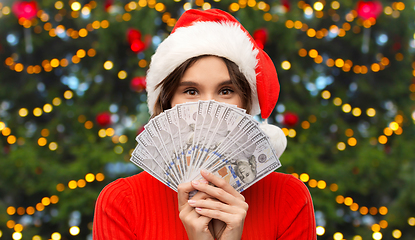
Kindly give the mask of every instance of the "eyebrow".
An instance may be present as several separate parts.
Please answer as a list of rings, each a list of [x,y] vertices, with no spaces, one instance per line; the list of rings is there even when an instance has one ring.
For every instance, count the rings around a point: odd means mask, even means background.
[[[180,86],[198,86],[201,84],[191,81],[182,81],[184,82],[180,82],[179,85]],[[222,82],[218,85],[220,86],[229,85],[233,85],[233,84],[231,80],[227,80]]]

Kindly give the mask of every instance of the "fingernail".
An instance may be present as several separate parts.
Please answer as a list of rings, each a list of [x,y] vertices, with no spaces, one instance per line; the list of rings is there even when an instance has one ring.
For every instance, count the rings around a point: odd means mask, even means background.
[[[209,172],[203,169],[204,170],[200,170],[205,174],[208,175],[209,173]]]
[[[210,182],[206,181],[208,180],[202,179],[198,181],[203,184],[207,184]]]
[[[188,200],[188,204],[192,205],[196,203],[196,201],[194,200]]]
[[[193,185],[198,185],[199,183],[199,182],[195,180],[193,181],[192,182]]]
[[[199,207],[196,207],[195,210],[197,211],[201,211],[203,209]]]

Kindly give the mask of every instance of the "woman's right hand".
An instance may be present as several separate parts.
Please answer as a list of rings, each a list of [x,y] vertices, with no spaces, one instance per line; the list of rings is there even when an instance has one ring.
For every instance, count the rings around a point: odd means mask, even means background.
[[[179,216],[186,230],[189,240],[199,239],[202,240],[213,240],[212,230],[209,225],[212,219],[201,215],[196,212],[194,207],[192,207],[188,204],[189,196],[190,192],[197,190],[192,186],[191,182],[186,182],[188,183],[183,183],[178,186],[178,196],[179,212],[180,210]],[[192,200],[205,200],[210,198],[206,193],[201,192],[197,192],[192,198]],[[209,184],[206,180],[203,179],[198,181],[201,184]]]

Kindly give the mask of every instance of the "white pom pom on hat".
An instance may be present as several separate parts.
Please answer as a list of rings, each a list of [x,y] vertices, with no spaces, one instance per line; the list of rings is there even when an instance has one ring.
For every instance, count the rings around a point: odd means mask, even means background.
[[[277,126],[270,124],[269,124],[265,121],[259,125],[260,127],[267,135],[270,138],[271,144],[276,153],[276,154],[279,158],[285,150],[287,145],[287,140],[286,136],[282,130]]]
[[[244,75],[249,83],[252,91],[252,103],[250,115],[256,115],[261,113],[261,117],[265,119],[269,117],[277,102],[279,95],[280,87],[276,70],[272,61],[268,55],[260,48],[252,37],[244,27],[231,15],[221,10],[215,9],[210,9],[205,11],[192,9],[184,12],[177,22],[172,32],[158,47],[152,58],[146,77],[147,98],[150,115],[152,115],[161,90],[155,87],[162,81],[181,64],[190,58],[202,55],[212,55],[226,58],[236,64]],[[281,155],[284,150],[286,145],[286,137],[283,141],[281,134],[282,130],[277,127],[265,126],[267,135],[271,137],[271,141],[274,142],[273,138],[277,136],[279,143],[273,144],[278,149],[283,149]]]

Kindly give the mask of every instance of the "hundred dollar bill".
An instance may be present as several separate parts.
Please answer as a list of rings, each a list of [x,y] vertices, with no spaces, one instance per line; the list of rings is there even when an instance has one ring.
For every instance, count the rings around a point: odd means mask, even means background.
[[[259,123],[253,119],[253,117],[247,114],[241,112],[236,109],[231,109],[222,117],[226,121],[226,125],[229,126],[229,132],[213,154],[217,154],[218,152],[222,152],[226,149],[233,144],[238,143],[239,139],[246,134],[247,130],[254,126],[259,129]]]
[[[236,151],[222,162],[208,171],[212,172],[215,175],[220,177],[230,184],[234,188],[239,192],[241,192],[281,166],[281,164],[277,156],[271,146],[268,137],[259,134],[254,138],[255,142],[253,142],[240,151]],[[195,179],[200,179],[200,176]]]
[[[183,169],[180,158],[175,148],[174,140],[170,131],[169,130],[169,126],[167,118],[165,113],[162,113],[152,119],[152,122],[155,128],[161,142],[161,146],[164,150],[164,151],[167,155],[166,157],[174,164],[178,179],[179,183],[182,180],[183,176]]]
[[[195,161],[199,163],[200,158],[202,152],[219,146],[223,139],[229,132],[227,129],[227,121],[221,121],[224,113],[226,112],[226,109],[231,108],[242,113],[246,113],[246,110],[239,108],[235,105],[224,103],[217,102],[213,100],[208,101],[207,109],[201,113],[205,116],[204,121],[201,127],[201,134],[199,138],[199,142],[198,153],[196,156]]]
[[[195,158],[196,164],[196,168],[191,177],[189,178],[192,179],[195,175],[199,174],[199,170],[204,163],[208,159],[207,155],[211,152],[217,149],[217,148],[223,141],[229,132],[228,129],[227,122],[223,121],[223,115],[228,111],[229,107],[222,104],[218,104],[217,102],[211,101],[211,103],[208,107],[206,114],[208,114],[206,118],[210,118],[210,125],[204,127],[209,127],[203,132],[205,140],[203,144],[200,148],[196,160]]]
[[[214,148],[211,140],[212,134],[218,126],[219,120],[219,116],[222,109],[223,114],[224,107],[220,105],[214,101],[209,101],[207,107],[205,114],[204,119],[203,125],[201,127],[199,139],[199,146],[197,150],[196,156],[194,160],[195,162],[195,169],[198,170],[203,161],[203,157],[210,149]],[[222,130],[228,130],[225,125]],[[221,134],[228,134],[225,132],[221,132]],[[219,138],[220,136],[215,137]]]
[[[204,130],[206,130],[209,125],[211,120],[207,114],[206,115],[209,105],[209,101],[199,101],[198,104],[197,109],[195,126],[193,142],[192,147],[191,164],[189,170],[191,172],[193,172],[197,170],[197,155],[200,149],[200,148],[203,144],[205,136],[205,134]]]
[[[207,154],[207,156],[204,160],[204,164],[200,167],[205,169],[209,166],[207,164],[211,165],[215,164],[215,162],[220,156],[226,152],[230,145],[234,144],[238,137],[240,137],[248,128],[244,126],[248,124],[253,125],[253,124],[250,120],[250,118],[245,115],[247,114],[241,114],[240,112],[234,111],[230,108],[227,108],[223,115],[221,120],[227,127],[227,134],[220,141],[219,146],[215,149]]]
[[[154,177],[172,189],[176,191],[177,191],[177,184],[173,182],[171,176],[166,169],[158,164],[153,158],[147,151],[146,148],[140,147],[139,147],[134,150],[130,160],[138,166],[149,173]]]
[[[187,167],[185,163],[185,158],[182,143],[181,126],[179,121],[177,112],[177,108],[172,108],[174,109],[169,109],[164,112],[166,116],[171,136],[172,139],[175,152],[177,154],[176,157],[179,161],[180,169],[182,173],[182,177],[185,177],[184,176],[187,171]]]
[[[154,147],[156,147],[156,148],[160,154],[160,156],[168,166],[168,169],[171,169],[173,177],[175,178],[176,182],[180,182],[180,179],[175,161],[172,160],[163,146],[163,142],[160,137],[157,133],[157,129],[154,123],[154,121],[150,121],[149,123],[144,126],[145,129],[148,134],[148,135],[152,142]]]
[[[242,134],[244,129],[243,126],[248,123],[254,124],[250,116],[241,111],[237,108],[228,104],[219,104],[225,110],[215,113],[216,117],[219,117],[218,122],[214,127],[213,134],[209,140],[209,143],[203,147],[204,152],[200,155],[203,155],[197,159],[197,166],[196,171],[193,171],[191,175],[190,180],[194,179],[195,176],[199,174],[199,169],[203,168],[205,169],[207,163],[212,164],[217,160],[216,155],[224,150],[221,149],[228,147],[229,144],[233,144],[236,139],[234,137]],[[220,107],[216,109],[220,109]]]
[[[181,140],[184,154],[185,158],[185,163],[187,171],[184,177],[184,181],[187,181],[189,172],[190,174],[189,168],[191,164],[192,159],[191,159],[194,147],[194,134],[196,119],[198,104],[197,102],[192,102],[190,103],[179,104],[175,106],[177,110],[181,134],[183,137]]]
[[[236,137],[232,138],[232,141],[227,142],[224,146],[217,151],[212,152],[211,158],[208,163],[203,166],[204,169],[210,170],[214,167],[220,167],[228,161],[231,157],[239,154],[243,154],[248,155],[253,152],[254,148],[254,144],[257,139],[261,137],[266,137],[265,133],[262,133],[258,126],[251,122],[246,122],[239,130],[233,129],[236,131],[242,133],[235,135]]]
[[[145,129],[141,134],[136,137],[137,145],[132,154],[132,155],[137,157],[139,159],[143,159],[142,163],[154,172],[158,174],[159,178],[165,179],[170,183],[167,185],[172,185],[177,188],[179,183],[174,177],[171,169],[168,163],[162,158],[160,153],[158,149],[154,145],[151,141],[150,137],[147,131]],[[164,174],[160,174],[161,171]],[[160,170],[155,170],[158,168]],[[136,163],[135,161],[132,162]]]
[[[235,127],[232,131],[229,132],[221,144],[213,154],[218,155],[218,153],[226,152],[231,146],[245,143],[244,140],[246,140],[247,134],[251,128],[256,127],[255,123],[251,121],[250,122],[248,117],[244,117]]]

